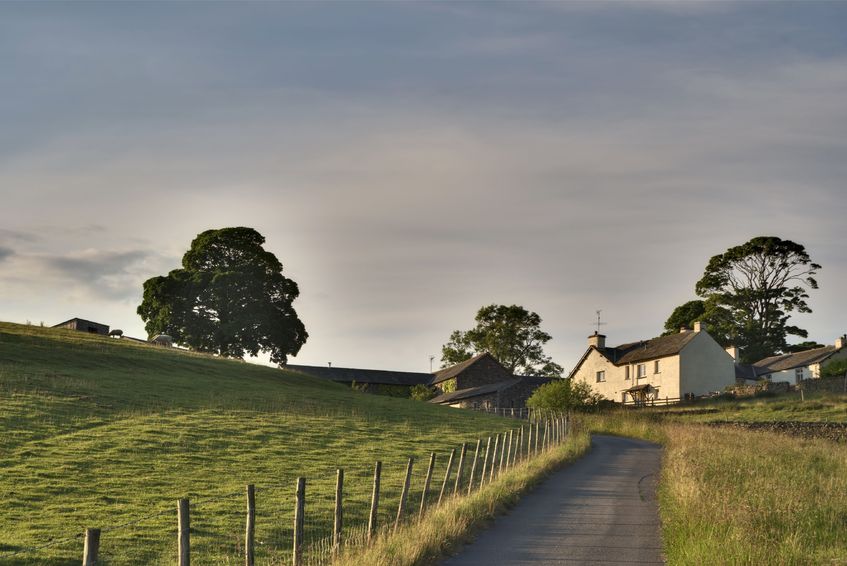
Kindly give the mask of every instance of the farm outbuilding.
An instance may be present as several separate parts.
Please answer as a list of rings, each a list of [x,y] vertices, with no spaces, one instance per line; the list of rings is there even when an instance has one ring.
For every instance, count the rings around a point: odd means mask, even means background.
[[[62,328],[96,334],[105,335],[109,335],[110,327],[107,325],[79,318],[74,318],[53,326],[53,328]]]

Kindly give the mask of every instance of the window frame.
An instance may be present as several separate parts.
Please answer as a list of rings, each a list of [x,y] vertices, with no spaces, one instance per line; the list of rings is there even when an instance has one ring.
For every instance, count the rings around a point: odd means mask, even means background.
[[[646,377],[647,375],[646,367],[646,363],[641,363],[636,365],[636,379],[641,379]]]
[[[605,370],[596,370],[595,375],[596,383],[601,383],[606,381],[605,374]]]

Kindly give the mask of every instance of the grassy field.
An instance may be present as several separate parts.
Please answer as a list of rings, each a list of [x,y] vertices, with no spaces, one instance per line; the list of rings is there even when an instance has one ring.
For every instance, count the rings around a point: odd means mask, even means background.
[[[645,438],[663,443],[665,450],[659,496],[666,556],[669,564],[701,565],[746,564],[800,565],[847,564],[847,445],[830,441],[802,439],[777,433],[746,431],[676,422],[649,412],[629,411],[589,417],[588,425],[595,431]],[[754,403],[747,415],[791,414],[778,401],[763,408]],[[733,411],[746,411],[744,407],[734,407]]]
[[[769,397],[755,397],[733,400],[717,400],[670,408],[649,408],[648,411],[686,422],[711,422],[718,421],[763,422],[793,421],[806,422],[847,422],[847,396],[823,393],[810,393],[801,398],[799,392],[791,393]]]
[[[321,538],[331,523],[331,503],[337,466],[346,468],[347,525],[363,519],[366,510],[374,461],[383,460],[384,503],[380,519],[385,523],[392,519],[407,457],[424,461],[431,450],[444,454],[461,443],[516,425],[508,420],[401,399],[362,394],[337,384],[253,365],[70,331],[0,323],[0,490],[4,503],[0,519],[0,564],[78,565],[82,547],[79,538],[62,542],[58,539],[80,534],[85,527],[102,527],[101,557],[104,564],[174,563],[176,541],[175,501],[182,496],[192,498],[193,560],[200,564],[236,564],[243,535],[244,485],[257,485],[257,535],[259,564],[285,564],[288,559],[295,477],[307,476],[307,537]],[[416,467],[412,486],[422,485],[423,465]]]

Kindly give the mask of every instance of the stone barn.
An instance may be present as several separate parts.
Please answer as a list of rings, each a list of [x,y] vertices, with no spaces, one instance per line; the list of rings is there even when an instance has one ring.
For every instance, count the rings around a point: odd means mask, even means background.
[[[107,336],[109,335],[110,327],[107,325],[79,318],[73,318],[69,320],[53,326],[53,328],[62,328]]]

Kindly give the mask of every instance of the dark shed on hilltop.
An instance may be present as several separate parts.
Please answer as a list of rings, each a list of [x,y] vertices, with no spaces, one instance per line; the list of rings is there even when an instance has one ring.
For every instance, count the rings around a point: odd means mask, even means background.
[[[53,328],[63,328],[96,334],[105,335],[109,334],[110,327],[107,325],[79,318],[74,318],[53,326]]]

